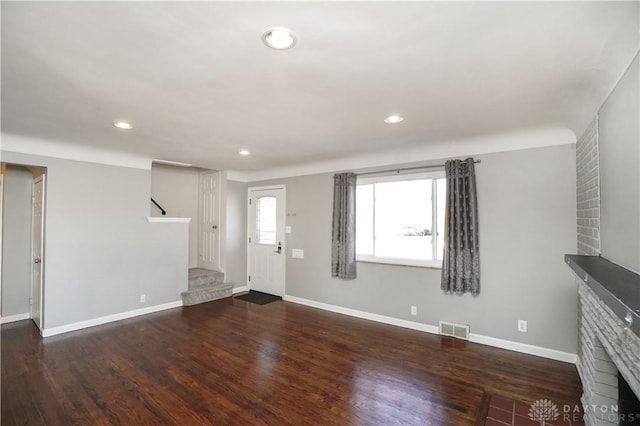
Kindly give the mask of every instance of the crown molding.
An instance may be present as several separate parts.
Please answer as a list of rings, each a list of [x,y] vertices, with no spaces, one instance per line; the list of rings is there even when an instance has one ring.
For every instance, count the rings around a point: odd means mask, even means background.
[[[303,164],[263,170],[246,172],[229,170],[227,180],[246,182],[255,182],[265,180],[339,171],[346,170],[355,170],[376,167],[390,166],[421,161],[427,161],[519,150],[570,144],[575,144],[577,139],[573,131],[565,127],[539,127],[519,131],[425,144],[420,146],[402,148],[325,161],[314,162]]]
[[[1,135],[0,146],[0,151],[3,155],[6,153],[14,153],[56,158],[70,160],[94,163],[116,166],[127,167],[147,170],[151,169],[151,158],[146,156],[101,148],[76,144],[67,143],[54,140],[48,140],[17,135],[3,132]]]
[[[575,144],[577,139],[573,131],[565,127],[553,127],[549,126],[471,138],[444,141],[417,146],[383,151],[336,159],[254,171],[242,171],[228,170],[227,181],[256,182],[266,180],[346,170],[354,170],[452,158],[569,144]],[[1,133],[0,149],[1,153],[15,153],[56,158],[149,170],[152,163],[152,157],[95,147],[22,136],[8,133]]]

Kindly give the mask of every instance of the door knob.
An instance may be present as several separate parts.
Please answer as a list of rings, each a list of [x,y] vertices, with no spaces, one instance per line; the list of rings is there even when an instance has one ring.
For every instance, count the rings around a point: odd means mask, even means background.
[[[280,242],[278,242],[277,251],[276,249],[275,253],[281,254],[282,248],[282,243]]]
[[[38,264],[41,263],[41,259],[40,258],[36,258],[35,260],[34,258],[34,263]]]
[[[217,225],[213,225],[212,228],[212,229],[217,230],[218,226]]]

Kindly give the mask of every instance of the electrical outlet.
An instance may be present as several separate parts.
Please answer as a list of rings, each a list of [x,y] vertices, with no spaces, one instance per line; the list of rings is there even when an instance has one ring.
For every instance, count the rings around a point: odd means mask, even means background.
[[[518,320],[518,331],[526,333],[527,331],[527,321],[525,320]]]
[[[140,303],[145,303],[146,301],[146,296],[145,294],[141,294],[140,297]]]
[[[417,306],[411,306],[411,315],[415,316],[416,314],[417,316]]]

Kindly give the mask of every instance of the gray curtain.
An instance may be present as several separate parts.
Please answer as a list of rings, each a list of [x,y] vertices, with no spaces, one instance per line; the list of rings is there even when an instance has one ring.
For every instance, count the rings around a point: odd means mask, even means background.
[[[334,189],[333,212],[332,235],[332,277],[336,277],[348,280],[356,278],[355,240],[356,224],[356,185],[357,175],[353,173],[342,173],[334,175]]]
[[[459,160],[450,160],[445,163],[445,167],[447,183],[447,193],[445,221],[444,255],[442,273],[441,288],[447,292],[463,293],[469,292],[476,296],[480,290],[479,254],[478,233],[478,216],[474,162],[473,158],[469,158],[463,161]]]

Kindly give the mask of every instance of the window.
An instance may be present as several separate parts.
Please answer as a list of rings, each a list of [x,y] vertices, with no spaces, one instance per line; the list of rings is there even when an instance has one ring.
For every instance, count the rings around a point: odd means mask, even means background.
[[[442,172],[394,176],[363,178],[358,179],[356,198],[356,250],[357,260],[364,261],[415,266],[440,267],[442,263],[444,240],[444,224],[446,192],[446,181]]]
[[[261,244],[276,245],[276,197],[272,196],[264,196],[256,198],[256,240],[257,244]]]

